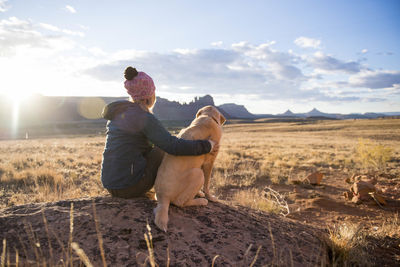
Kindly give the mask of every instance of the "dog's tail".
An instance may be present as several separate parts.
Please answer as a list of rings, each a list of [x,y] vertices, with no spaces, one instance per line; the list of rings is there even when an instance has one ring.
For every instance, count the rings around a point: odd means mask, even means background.
[[[154,210],[155,215],[155,219],[154,221],[158,228],[166,232],[167,232],[168,216],[168,212],[170,203],[169,199],[160,199],[159,198],[157,207]]]

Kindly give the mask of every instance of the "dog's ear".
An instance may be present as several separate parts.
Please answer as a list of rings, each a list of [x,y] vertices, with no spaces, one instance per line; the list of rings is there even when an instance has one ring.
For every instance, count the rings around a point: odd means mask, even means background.
[[[197,118],[201,115],[202,115],[203,109],[202,107],[201,109],[199,109],[196,115],[196,119]]]
[[[222,125],[226,122],[226,118],[221,114],[220,115],[220,125]]]

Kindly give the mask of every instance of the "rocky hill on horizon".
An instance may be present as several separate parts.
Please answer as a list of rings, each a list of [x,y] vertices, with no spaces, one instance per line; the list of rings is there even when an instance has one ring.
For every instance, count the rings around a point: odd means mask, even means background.
[[[17,121],[20,128],[41,125],[49,125],[57,123],[92,122],[102,122],[101,113],[104,105],[119,100],[126,100],[126,97],[66,97],[46,96],[36,95],[30,99],[22,102],[17,105],[6,98],[7,97],[0,98],[0,119],[4,122],[0,128],[4,129],[14,127]],[[376,118],[388,116],[399,116],[400,112],[380,113],[349,114],[325,113],[320,111],[315,108],[306,113],[294,113],[289,110],[281,114],[253,114],[247,110],[245,106],[232,103],[228,103],[216,106],[227,119],[247,119],[270,118],[306,118],[349,119],[361,119]],[[206,95],[201,97],[197,97],[192,101],[188,103],[182,103],[158,97],[155,105],[153,109],[154,114],[161,120],[166,121],[188,121],[193,119],[200,108],[209,105],[215,105],[212,95]]]
[[[223,104],[217,107],[223,110],[229,114],[233,117],[238,118],[242,118],[246,119],[251,118],[255,118],[256,116],[248,111],[244,105],[239,105],[232,103],[226,103],[228,104]]]
[[[5,122],[1,127],[8,128],[14,127],[12,120],[17,120],[19,128],[41,125],[60,123],[66,123],[88,121],[104,121],[101,117],[101,113],[104,106],[109,103],[120,100],[127,100],[127,97],[67,97],[45,96],[37,95],[26,101],[24,101],[16,105],[5,98],[0,98],[0,119]],[[153,111],[156,117],[163,121],[181,121],[192,120],[200,108],[209,105],[215,106],[213,98],[209,94],[201,97],[197,97],[192,101],[188,103],[181,103],[158,97],[155,105]],[[254,118],[255,116],[247,111],[247,109],[243,106],[232,104],[228,104],[225,106],[228,111],[221,107],[216,106],[227,119],[244,118]]]
[[[344,114],[336,113],[325,113],[315,108],[312,109],[312,110],[306,113],[294,113],[289,109],[285,112],[281,114],[273,115],[275,117],[298,118],[318,118],[341,119],[373,119],[381,117],[385,117],[398,116],[400,115],[400,112],[377,113],[368,112],[363,114],[359,113]]]

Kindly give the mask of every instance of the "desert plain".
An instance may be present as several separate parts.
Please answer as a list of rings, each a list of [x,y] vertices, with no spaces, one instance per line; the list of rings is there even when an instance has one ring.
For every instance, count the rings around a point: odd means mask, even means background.
[[[0,210],[1,266],[89,266],[228,266],[400,266],[400,119],[385,118],[368,120],[310,120],[281,122],[265,119],[250,121],[233,121],[223,126],[223,135],[211,180],[211,191],[220,200],[205,207],[171,208],[169,231],[165,233],[154,227],[152,210],[156,205],[155,199],[143,198],[127,200],[111,198],[101,185],[100,176],[101,162],[105,139],[104,130],[93,134],[79,134],[0,141]],[[362,197],[360,184],[354,190],[354,184],[361,181],[369,188]],[[313,175],[321,178],[316,182],[311,180]]]

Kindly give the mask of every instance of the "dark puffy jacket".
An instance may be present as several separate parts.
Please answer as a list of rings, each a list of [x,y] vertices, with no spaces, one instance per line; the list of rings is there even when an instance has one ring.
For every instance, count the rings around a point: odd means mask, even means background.
[[[103,117],[108,120],[107,125],[107,135],[105,147],[103,154],[101,178],[104,187],[108,189],[122,189],[133,185],[139,181],[143,176],[146,164],[145,154],[151,150],[153,144],[168,153],[174,155],[198,155],[210,152],[211,148],[211,144],[206,140],[184,140],[171,135],[154,115],[141,109],[139,105],[129,101],[117,101],[105,106],[103,113]]]

